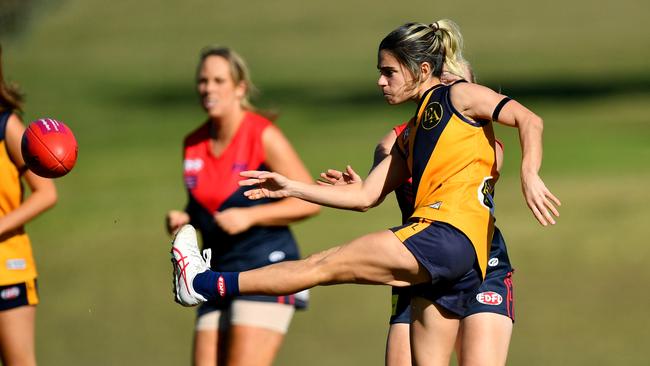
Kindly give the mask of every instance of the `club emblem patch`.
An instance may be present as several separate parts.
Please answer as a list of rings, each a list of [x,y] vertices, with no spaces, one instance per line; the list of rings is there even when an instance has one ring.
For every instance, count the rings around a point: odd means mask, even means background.
[[[440,103],[436,102],[433,102],[428,104],[423,113],[422,118],[421,125],[423,129],[428,130],[435,128],[439,124],[443,117],[444,112],[442,107]]]

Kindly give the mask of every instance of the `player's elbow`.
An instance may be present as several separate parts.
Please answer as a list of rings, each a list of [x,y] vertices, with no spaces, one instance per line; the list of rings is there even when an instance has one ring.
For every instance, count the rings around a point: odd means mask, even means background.
[[[295,222],[307,219],[311,217],[315,216],[319,213],[321,208],[320,205],[304,201],[301,201],[290,197],[291,200],[295,200],[291,209],[291,217],[290,222]]]
[[[56,189],[44,189],[33,192],[33,194],[39,205],[41,207],[40,212],[45,211],[54,207],[58,200],[58,195]]]
[[[306,205],[304,213],[304,218],[307,218],[315,216],[319,214],[321,210],[321,206],[316,204],[310,203],[305,202]]]
[[[528,118],[528,125],[534,128],[540,132],[543,132],[544,124],[543,119],[539,116],[531,112],[529,117]]]
[[[55,206],[58,201],[58,194],[56,190],[56,189],[46,192],[44,197],[43,199],[47,210]]]
[[[364,195],[360,195],[358,200],[357,200],[356,204],[353,208],[353,210],[361,212],[365,212],[375,206],[376,202],[370,198]]]
[[[372,207],[365,206],[358,206],[353,208],[354,211],[362,212],[366,212]]]

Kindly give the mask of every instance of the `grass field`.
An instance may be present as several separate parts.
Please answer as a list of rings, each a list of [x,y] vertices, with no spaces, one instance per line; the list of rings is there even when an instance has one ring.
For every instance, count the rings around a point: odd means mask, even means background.
[[[56,182],[61,196],[58,207],[29,225],[39,266],[42,301],[38,311],[37,341],[39,361],[44,365],[179,365],[188,364],[194,312],[172,303],[168,243],[162,220],[167,209],[183,207],[186,197],[182,186],[180,156],[182,136],[203,120],[192,86],[197,51],[208,43],[232,45],[247,58],[261,92],[258,103],[282,111],[278,124],[289,137],[313,174],[349,163],[362,172],[369,167],[373,145],[391,126],[408,118],[414,106],[384,106],[375,86],[376,44],[388,31],[408,20],[429,22],[446,16],[457,21],[464,32],[468,57],[476,69],[480,81],[522,101],[545,118],[545,158],[541,176],[563,203],[558,226],[542,230],[524,205],[518,179],[519,148],[515,130],[498,127],[497,134],[506,142],[506,165],[498,187],[497,216],[515,266],[517,320],[508,361],[513,365],[646,365],[650,360],[645,346],[650,335],[649,248],[650,196],[646,188],[650,173],[650,32],[638,28],[647,22],[650,4],[639,0],[626,0],[596,5],[584,0],[539,2],[526,5],[514,1],[443,4],[417,0],[410,6],[363,1],[347,2],[248,1],[246,6],[208,0],[116,2],[62,0],[46,2],[35,10],[21,33],[2,37],[6,78],[19,82],[28,94],[25,120],[48,116],[62,119],[76,132],[80,146],[78,165],[70,175]],[[389,288],[339,286],[313,289],[310,311],[297,314],[276,365],[381,365],[389,306]],[[395,203],[391,201],[366,214],[324,210],[320,216],[293,227],[305,254],[320,250],[367,232],[396,224],[399,216]]]

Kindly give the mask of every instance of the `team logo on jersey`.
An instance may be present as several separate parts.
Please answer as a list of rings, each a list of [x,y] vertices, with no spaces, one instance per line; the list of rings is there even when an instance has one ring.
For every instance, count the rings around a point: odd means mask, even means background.
[[[241,163],[235,162],[234,164],[233,162],[232,169],[231,167],[232,172],[238,173],[246,170],[247,168],[247,164],[245,163]]]
[[[499,262],[499,259],[495,257],[493,258],[491,258],[488,262],[488,266],[493,267],[497,266]]]
[[[19,297],[21,292],[20,288],[17,286],[12,286],[14,287],[7,288],[1,291],[0,293],[0,297],[4,300],[9,300],[14,299]]]
[[[499,305],[503,302],[503,297],[499,294],[495,292],[491,291],[486,291],[488,292],[483,292],[476,295],[476,300],[480,303],[487,305],[491,305],[494,306]]]
[[[402,137],[404,143],[406,143],[408,141],[410,133],[410,125],[409,125],[407,126],[406,126],[403,132]]]
[[[493,191],[493,187],[491,181],[493,177],[489,176],[483,179],[483,183],[479,186],[478,193],[478,199],[482,206],[486,208],[490,211],[490,214],[494,215],[494,200],[492,196]]]
[[[184,180],[185,184],[188,189],[192,189],[196,188],[198,181],[198,177],[195,175],[186,175],[185,177],[184,175]]]
[[[428,207],[439,210],[442,204],[442,201],[438,201],[433,204],[429,205]]]
[[[444,111],[440,103],[438,102],[432,102],[427,105],[422,115],[421,126],[422,124],[423,129],[428,130],[432,129],[438,125],[442,119]]]
[[[6,260],[6,268],[9,270],[25,270],[27,266],[26,261],[26,260],[22,258],[19,258],[15,259],[10,259]]]
[[[407,125],[402,134],[402,139],[404,150],[404,154],[407,159],[409,155],[409,139],[411,127],[410,125],[411,124]]]
[[[286,256],[285,252],[281,251],[274,251],[270,253],[268,257],[269,261],[273,263],[276,262],[282,261]]]
[[[198,158],[196,159],[185,159],[184,162],[184,170],[186,173],[193,172],[197,172],[201,171],[204,165],[204,163],[202,159]]]

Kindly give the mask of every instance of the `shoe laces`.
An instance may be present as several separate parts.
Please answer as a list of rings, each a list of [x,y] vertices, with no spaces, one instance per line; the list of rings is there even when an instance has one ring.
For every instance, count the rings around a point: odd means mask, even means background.
[[[209,270],[211,263],[211,259],[212,255],[211,250],[209,247],[208,249],[204,249],[202,252],[203,258],[205,261],[208,268]]]

